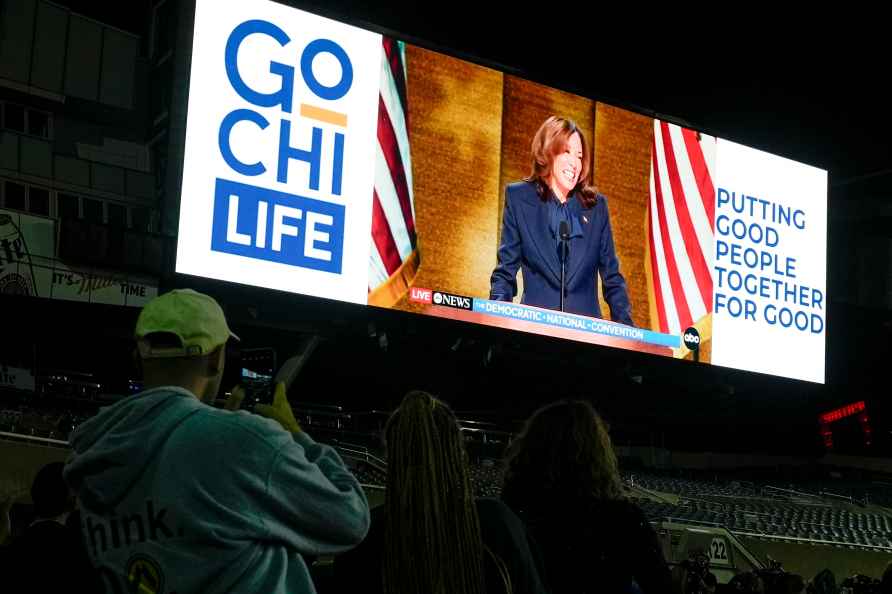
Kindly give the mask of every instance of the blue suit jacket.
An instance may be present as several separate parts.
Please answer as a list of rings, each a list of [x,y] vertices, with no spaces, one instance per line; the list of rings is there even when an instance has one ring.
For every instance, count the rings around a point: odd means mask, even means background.
[[[524,287],[521,303],[556,310],[560,309],[560,281],[561,265],[557,241],[549,226],[548,206],[538,197],[534,184],[527,182],[518,182],[507,186],[500,248],[498,252],[498,264],[492,273],[490,299],[510,301],[517,292],[516,274],[519,266],[522,270]],[[569,241],[569,255],[566,268],[566,286],[565,311],[595,317],[602,317],[597,296],[597,276],[601,276],[604,297],[610,308],[612,321],[633,325],[631,309],[626,287],[615,252],[606,198],[600,194],[594,207],[586,209],[573,193],[568,204],[573,216],[579,217],[583,233],[581,237],[572,237]]]

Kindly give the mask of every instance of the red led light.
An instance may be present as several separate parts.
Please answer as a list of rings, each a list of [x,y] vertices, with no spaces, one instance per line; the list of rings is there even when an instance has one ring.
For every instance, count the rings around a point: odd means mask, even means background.
[[[831,423],[856,414],[865,411],[866,406],[864,401],[859,401],[822,414],[819,418],[822,423]]]

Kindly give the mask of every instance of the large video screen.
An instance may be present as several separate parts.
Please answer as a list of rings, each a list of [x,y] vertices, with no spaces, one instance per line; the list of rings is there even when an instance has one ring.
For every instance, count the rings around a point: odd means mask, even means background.
[[[599,344],[815,382],[825,381],[827,171],[550,87],[330,19],[265,0],[231,3],[198,0],[196,4],[176,268],[180,273]]]

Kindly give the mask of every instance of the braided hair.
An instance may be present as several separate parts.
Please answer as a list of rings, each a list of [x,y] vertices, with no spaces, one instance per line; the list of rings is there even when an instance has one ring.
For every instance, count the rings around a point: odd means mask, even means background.
[[[483,545],[464,444],[455,415],[448,406],[424,392],[414,391],[408,394],[386,424],[385,433],[388,461],[386,517],[382,575],[385,594],[484,594]]]

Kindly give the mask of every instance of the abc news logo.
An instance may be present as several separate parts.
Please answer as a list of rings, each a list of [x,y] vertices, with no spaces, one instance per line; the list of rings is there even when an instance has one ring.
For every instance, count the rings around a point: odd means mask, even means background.
[[[688,349],[692,351],[696,351],[700,349],[701,339],[699,333],[695,327],[688,327],[683,335],[683,342]]]
[[[473,298],[462,296],[416,287],[410,289],[409,298],[411,302],[430,304],[451,307],[459,309],[471,310],[473,306]]]

